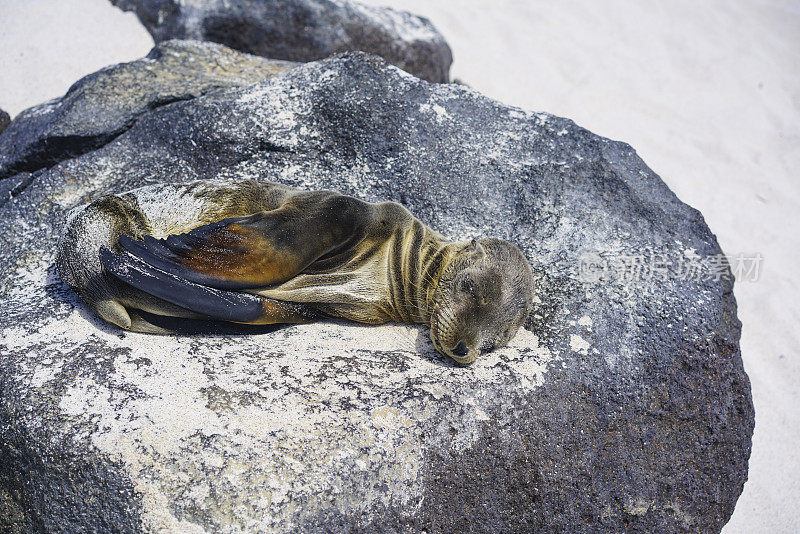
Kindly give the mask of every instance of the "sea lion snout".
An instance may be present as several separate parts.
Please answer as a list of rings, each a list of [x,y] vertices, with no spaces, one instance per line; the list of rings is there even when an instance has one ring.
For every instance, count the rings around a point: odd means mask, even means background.
[[[457,345],[452,351],[455,355],[462,357],[466,356],[468,354],[469,350],[464,340],[461,340]]]

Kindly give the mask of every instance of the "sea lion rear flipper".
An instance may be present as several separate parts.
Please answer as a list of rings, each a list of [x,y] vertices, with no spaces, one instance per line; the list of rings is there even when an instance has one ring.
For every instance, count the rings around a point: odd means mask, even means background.
[[[313,321],[317,317],[315,312],[309,308],[299,304],[277,301],[250,294],[217,289],[197,284],[170,273],[160,270],[128,253],[115,254],[103,246],[100,250],[100,258],[103,265],[109,273],[126,283],[149,294],[186,309],[217,320],[248,324],[300,323]]]

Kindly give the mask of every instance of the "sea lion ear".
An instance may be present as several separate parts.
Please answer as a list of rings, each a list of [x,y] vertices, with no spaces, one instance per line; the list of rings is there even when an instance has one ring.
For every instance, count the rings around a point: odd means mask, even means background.
[[[476,239],[472,239],[470,244],[473,249],[472,253],[476,259],[482,258],[487,254],[482,244],[477,241]]]

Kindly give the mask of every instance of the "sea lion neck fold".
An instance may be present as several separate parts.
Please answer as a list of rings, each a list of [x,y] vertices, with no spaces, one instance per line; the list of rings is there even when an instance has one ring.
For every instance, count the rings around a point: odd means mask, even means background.
[[[429,323],[435,294],[442,274],[457,253],[459,246],[455,243],[449,241],[417,220],[414,220],[402,237],[395,244],[387,265],[390,284],[390,293],[396,321],[415,323]]]

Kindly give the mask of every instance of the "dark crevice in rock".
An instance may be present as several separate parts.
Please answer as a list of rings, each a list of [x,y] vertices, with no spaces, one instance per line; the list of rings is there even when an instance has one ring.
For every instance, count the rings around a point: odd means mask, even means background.
[[[0,180],[21,172],[34,172],[89,153],[110,143],[132,127],[142,115],[176,102],[190,100],[217,90],[260,82],[296,66],[292,63],[267,59],[238,53],[222,45],[189,41],[168,41],[153,48],[146,58],[108,67],[83,77],[62,97],[22,111],[0,136]]]
[[[29,155],[17,163],[9,166],[5,172],[0,171],[0,181],[20,173],[32,173],[49,168],[63,161],[75,158],[101,148],[111,142],[131,128],[141,116],[156,109],[178,102],[186,101],[203,95],[182,95],[174,97],[157,100],[148,104],[145,110],[135,115],[119,129],[114,131],[92,136],[71,135],[46,137],[28,148]]]
[[[294,151],[288,147],[282,146],[267,140],[263,139],[259,139],[257,142],[256,149],[257,153],[268,152],[290,154],[294,153]]]
[[[4,179],[10,176],[23,172],[31,173],[54,166],[62,161],[83,155],[99,148],[114,140],[114,139],[125,130],[97,136],[55,136],[44,139],[30,147],[31,154],[21,161],[9,167],[4,173],[0,174],[0,179]]]
[[[212,87],[198,95],[193,95],[177,96],[160,99],[154,101],[147,106],[148,111],[152,111],[159,108],[173,103],[191,100],[208,92],[218,89],[218,87]],[[140,114],[134,119],[133,123],[142,115]]]

